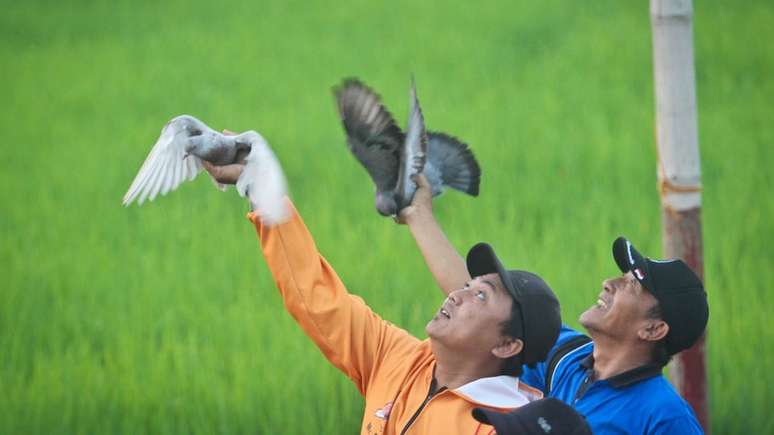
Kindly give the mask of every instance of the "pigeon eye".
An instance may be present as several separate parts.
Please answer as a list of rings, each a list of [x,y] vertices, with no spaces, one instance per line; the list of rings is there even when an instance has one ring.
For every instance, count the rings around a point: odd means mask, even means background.
[[[200,130],[196,128],[191,128],[190,131],[190,136],[192,137],[201,136],[203,132]]]

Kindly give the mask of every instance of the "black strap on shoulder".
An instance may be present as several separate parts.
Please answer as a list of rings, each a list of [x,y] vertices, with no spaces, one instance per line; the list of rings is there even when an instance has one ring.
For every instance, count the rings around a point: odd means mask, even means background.
[[[571,339],[559,346],[547,362],[544,388],[543,392],[545,397],[549,396],[553,375],[556,367],[561,359],[570,352],[591,341],[589,337],[585,335],[580,335]]]

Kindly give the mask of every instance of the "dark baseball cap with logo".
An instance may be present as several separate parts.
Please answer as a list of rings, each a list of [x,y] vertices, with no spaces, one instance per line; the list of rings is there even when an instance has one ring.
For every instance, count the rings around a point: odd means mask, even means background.
[[[554,397],[531,402],[508,413],[502,413],[482,408],[474,408],[472,415],[479,422],[493,426],[498,435],[517,435],[521,434],[530,435],[591,435],[592,433],[584,417],[569,406]]]
[[[560,305],[553,292],[543,279],[534,273],[518,270],[506,270],[495,254],[493,249],[488,243],[478,243],[469,250],[466,261],[468,270],[472,278],[492,273],[497,273],[509,293],[513,298],[514,303],[518,305],[521,316],[523,339],[522,355],[524,364],[533,364],[543,361],[554,344],[559,334],[561,326]]]
[[[658,301],[663,320],[669,325],[669,331],[665,339],[666,348],[669,354],[673,355],[693,345],[704,332],[708,319],[709,313],[706,293],[700,278],[680,259],[658,260],[643,257],[625,237],[618,237],[612,245],[613,256],[620,270],[624,273],[631,272],[644,288],[650,292]]]

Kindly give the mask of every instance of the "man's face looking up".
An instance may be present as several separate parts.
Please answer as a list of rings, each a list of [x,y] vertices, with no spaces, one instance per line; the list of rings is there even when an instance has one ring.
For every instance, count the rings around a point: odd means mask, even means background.
[[[657,303],[656,298],[640,284],[630,271],[621,276],[603,281],[601,291],[595,304],[593,305],[580,316],[580,322],[592,335],[600,334],[626,341],[638,341],[641,337],[641,329],[649,327],[648,323],[654,320],[647,314]]]
[[[498,274],[493,273],[477,277],[466,283],[464,287],[450,293],[436,314],[426,326],[426,331],[431,338],[441,343],[446,347],[460,351],[478,354],[492,352],[494,348],[500,346],[507,337],[503,335],[503,324],[510,319],[513,300],[511,296],[503,285]]]

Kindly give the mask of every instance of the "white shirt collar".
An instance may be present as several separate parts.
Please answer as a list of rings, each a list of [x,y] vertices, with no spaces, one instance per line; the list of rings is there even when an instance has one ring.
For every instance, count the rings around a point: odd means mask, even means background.
[[[511,376],[501,375],[501,376],[481,378],[466,384],[454,390],[454,391],[463,395],[475,402],[488,406],[502,408],[517,408],[539,398],[534,396],[530,391],[519,388],[519,378]]]

